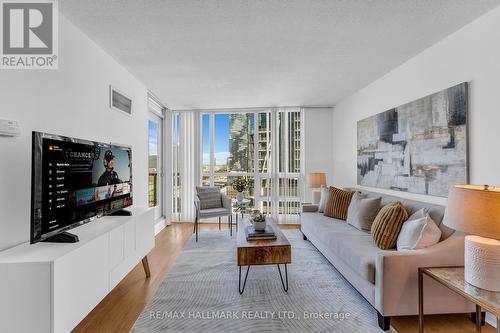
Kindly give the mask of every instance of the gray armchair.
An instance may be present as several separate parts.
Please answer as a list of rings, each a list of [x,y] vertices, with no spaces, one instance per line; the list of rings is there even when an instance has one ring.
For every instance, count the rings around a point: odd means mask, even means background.
[[[219,231],[221,228],[221,217],[228,216],[228,223],[230,231],[230,235],[232,236],[232,208],[231,199],[226,195],[220,192],[219,187],[196,187],[196,194],[194,202],[196,214],[193,232],[196,234],[196,243],[198,240],[198,230],[199,220],[203,218],[209,218],[218,217],[219,225]]]

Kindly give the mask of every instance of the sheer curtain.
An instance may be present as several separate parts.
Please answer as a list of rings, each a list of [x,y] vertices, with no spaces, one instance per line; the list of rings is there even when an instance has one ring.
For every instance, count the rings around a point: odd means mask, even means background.
[[[194,221],[195,215],[194,203],[195,187],[200,184],[201,158],[200,149],[201,143],[200,136],[199,113],[195,111],[182,111],[174,113],[174,137],[173,141],[174,145],[173,163],[174,177],[174,213],[173,219],[177,221],[184,221],[182,222]]]

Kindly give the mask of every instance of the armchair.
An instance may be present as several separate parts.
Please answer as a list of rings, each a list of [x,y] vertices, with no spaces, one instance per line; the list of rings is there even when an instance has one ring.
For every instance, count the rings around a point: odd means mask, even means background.
[[[230,231],[230,235],[232,236],[232,208],[231,199],[226,195],[220,192],[219,187],[196,187],[196,193],[194,201],[195,209],[196,213],[193,232],[196,236],[196,243],[198,240],[198,232],[199,220],[202,218],[209,218],[218,217],[219,225],[219,231],[221,228],[221,217],[228,216],[228,223]]]

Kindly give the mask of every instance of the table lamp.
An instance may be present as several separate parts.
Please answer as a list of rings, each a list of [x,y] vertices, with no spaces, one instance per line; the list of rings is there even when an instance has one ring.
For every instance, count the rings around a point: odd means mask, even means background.
[[[312,189],[313,195],[313,204],[319,204],[320,198],[320,191],[321,185],[326,185],[326,177],[325,173],[317,172],[313,173],[309,173],[308,176],[308,184],[311,189]]]
[[[484,185],[454,185],[450,190],[443,223],[448,227],[470,234],[465,237],[464,276],[466,282],[482,289],[493,291],[500,291],[500,187]]]

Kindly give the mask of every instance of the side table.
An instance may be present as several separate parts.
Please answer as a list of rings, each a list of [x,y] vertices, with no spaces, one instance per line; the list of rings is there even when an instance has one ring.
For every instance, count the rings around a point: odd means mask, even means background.
[[[424,301],[423,276],[426,275],[445,286],[451,290],[459,294],[476,305],[476,314],[475,318],[476,324],[476,332],[481,333],[481,313],[483,310],[491,313],[497,317],[497,333],[500,333],[500,292],[496,292],[484,290],[471,285],[464,280],[464,266],[460,267],[422,267],[418,269],[418,288],[419,310],[419,333],[424,333],[424,310],[423,305]]]
[[[232,199],[233,210],[235,208],[239,208],[240,210],[240,212],[236,212],[236,230],[238,230],[238,217],[241,213],[241,217],[243,220],[244,215],[243,211],[240,209],[244,208],[248,208],[248,207],[252,200],[244,198],[242,201],[239,201],[235,199]]]

